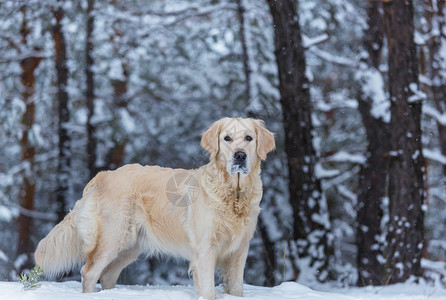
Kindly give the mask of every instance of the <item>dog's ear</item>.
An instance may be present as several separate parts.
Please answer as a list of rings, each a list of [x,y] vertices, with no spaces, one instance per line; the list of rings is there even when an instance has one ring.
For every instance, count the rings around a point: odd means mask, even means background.
[[[210,160],[213,160],[217,154],[219,150],[219,139],[220,131],[222,127],[222,120],[219,120],[215,122],[202,134],[201,145],[202,147],[210,153]]]
[[[269,152],[275,148],[275,145],[274,134],[265,128],[264,122],[261,120],[255,120],[256,125],[257,143],[257,155],[263,160],[265,160],[268,152]]]

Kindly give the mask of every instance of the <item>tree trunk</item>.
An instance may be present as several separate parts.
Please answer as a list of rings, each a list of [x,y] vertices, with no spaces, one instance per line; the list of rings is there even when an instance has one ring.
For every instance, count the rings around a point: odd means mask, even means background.
[[[276,282],[274,273],[277,269],[277,263],[275,255],[274,244],[269,237],[266,226],[265,226],[261,217],[259,217],[258,222],[258,227],[262,240],[263,247],[264,251],[264,276],[265,280],[264,282],[264,286],[268,286],[270,287],[274,286]]]
[[[424,0],[424,4],[426,13],[426,18],[431,27],[430,35],[433,36],[427,42],[428,52],[429,50],[428,60],[430,67],[431,91],[435,106],[438,111],[439,115],[446,113],[446,80],[445,71],[443,67],[446,59],[446,55],[444,51],[446,44],[446,0],[438,0],[433,2],[432,0]],[[441,153],[446,157],[446,124],[437,121],[437,128],[438,128]],[[443,168],[443,174],[446,174],[446,164]]]
[[[293,209],[293,236],[300,258],[310,257],[311,265],[318,269],[318,280],[326,280],[328,275],[327,270],[333,250],[326,200],[321,190],[321,184],[315,173],[316,156],[312,141],[311,105],[308,80],[305,74],[305,58],[297,12],[296,1],[292,0],[268,0],[269,7],[273,18],[275,37],[275,54],[278,66],[279,80],[285,137],[285,149],[288,161],[290,203]]]
[[[95,176],[97,172],[96,165],[96,151],[97,141],[95,133],[96,128],[93,122],[94,110],[94,79],[93,64],[94,66],[93,51],[94,45],[93,41],[94,19],[93,13],[94,5],[94,0],[88,0],[86,15],[87,15],[86,34],[86,46],[85,48],[86,54],[86,106],[88,111],[87,120],[87,151],[88,159],[89,179]]]
[[[376,104],[376,95],[370,94],[367,87],[373,79],[368,76],[380,76],[379,67],[384,36],[382,7],[380,3],[373,0],[369,0],[367,11],[368,19],[367,18],[368,27],[365,33],[363,45],[368,54],[362,66],[365,70],[361,75],[360,90],[358,94],[358,101],[359,109],[366,132],[368,143],[366,164],[362,168],[360,174],[357,221],[357,257],[358,285],[379,285],[384,284],[385,277],[384,266],[380,260],[383,255],[383,241],[378,239],[382,238],[381,221],[383,214],[383,200],[387,194],[387,178],[389,161],[387,155],[389,148],[389,127],[386,121],[372,114],[372,110]]]
[[[239,30],[241,44],[242,48],[242,55],[243,69],[245,76],[245,90],[244,94],[245,106],[249,104],[252,99],[251,90],[251,72],[249,64],[249,56],[247,42],[246,29],[245,10],[244,6],[242,2],[244,0],[236,0],[237,8],[237,13],[239,18],[240,26],[240,32]]]
[[[420,265],[421,256],[423,248],[424,224],[424,216],[422,207],[424,198],[423,165],[423,156],[421,138],[421,101],[418,89],[418,64],[414,39],[413,8],[411,0],[383,1],[384,13],[384,26],[388,44],[389,88],[391,103],[390,140],[389,203],[389,227],[386,253],[388,282],[393,283],[407,280],[412,275],[419,276],[422,272]]]
[[[119,27],[119,22],[115,22],[113,25],[114,35],[111,36],[110,41],[114,54],[121,62],[122,74],[123,75],[118,78],[111,79],[114,92],[112,118],[110,125],[113,131],[111,139],[113,143],[113,145],[108,152],[105,161],[104,169],[115,169],[121,166],[124,162],[126,146],[128,141],[127,138],[127,133],[122,125],[121,114],[120,114],[122,110],[126,110],[129,103],[128,88],[129,77],[128,62],[126,58],[126,52],[127,50],[126,45],[121,42],[123,39],[123,34]]]
[[[71,140],[67,128],[69,120],[68,95],[67,90],[69,70],[68,70],[66,52],[66,45],[65,38],[63,33],[61,21],[64,15],[64,10],[60,7],[58,7],[54,14],[56,22],[53,28],[53,37],[55,49],[55,65],[57,73],[57,96],[59,120],[58,127],[59,145],[57,176],[57,187],[56,194],[58,222],[60,222],[65,216],[67,208],[67,201],[69,189],[70,169],[71,162],[70,158],[71,154]]]
[[[41,61],[41,57],[30,56],[25,58],[20,61],[21,73],[21,82],[23,90],[22,94],[22,98],[25,104],[25,110],[21,120],[22,130],[22,135],[20,143],[21,147],[21,158],[24,169],[22,177],[22,186],[19,196],[20,206],[27,210],[34,210],[35,182],[35,146],[29,138],[32,134],[32,129],[35,123],[35,101],[34,97],[35,87],[35,71]],[[33,223],[30,217],[20,213],[17,221],[18,225],[18,239],[17,256],[21,262],[18,271],[20,272],[25,269],[30,269],[33,265],[33,259],[32,255],[34,248],[31,238],[33,231]],[[25,49],[27,46],[27,37],[30,32],[26,18],[26,7],[22,6],[20,10],[23,15],[23,20],[21,26],[22,45]]]

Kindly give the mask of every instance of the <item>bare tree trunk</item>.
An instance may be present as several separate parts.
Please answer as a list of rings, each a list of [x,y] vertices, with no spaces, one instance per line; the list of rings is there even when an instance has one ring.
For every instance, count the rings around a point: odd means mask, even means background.
[[[121,62],[122,77],[118,79],[116,78],[112,79],[112,84],[114,92],[111,126],[113,131],[111,138],[114,144],[107,154],[104,169],[115,169],[121,166],[124,162],[126,146],[128,141],[126,132],[122,125],[121,116],[120,111],[126,109],[129,103],[128,90],[129,73],[128,64],[126,57],[126,45],[120,42],[123,38],[123,34],[119,27],[119,23],[117,22],[113,24],[114,35],[111,36],[110,41],[115,56],[119,58]]]
[[[312,141],[311,105],[308,80],[305,74],[306,65],[296,4],[295,0],[268,0],[269,7],[273,18],[275,37],[275,54],[278,66],[279,80],[285,137],[285,150],[287,154],[288,162],[290,203],[293,209],[293,238],[300,258],[309,257],[312,265],[316,267],[318,271],[317,276],[319,280],[326,280],[328,275],[328,266],[333,250],[326,200],[322,192],[320,180],[315,175],[316,156]]]
[[[429,0],[424,0],[424,5],[426,13],[426,18],[431,27],[430,35],[433,36],[427,41],[427,45],[429,53],[427,58],[429,66],[431,67],[429,76],[431,80],[431,87],[430,87],[435,107],[440,115],[446,113],[446,80],[445,71],[442,67],[446,58],[444,51],[446,44],[446,0],[440,0],[435,1]],[[446,125],[437,120],[441,153],[446,157]],[[443,172],[446,176],[446,164],[443,168]]]
[[[437,0],[437,10],[436,8],[437,15],[439,35],[435,37],[437,43],[431,56],[431,64],[433,67],[432,74],[433,84],[432,89],[435,104],[440,113],[442,114],[446,113],[446,82],[445,69],[439,66],[444,66],[444,62],[446,58],[444,51],[446,44],[446,0]],[[437,122],[438,127],[441,151],[444,156],[446,156],[446,124]],[[443,168],[443,172],[446,176],[446,164]]]
[[[422,272],[420,265],[421,256],[423,248],[424,224],[424,215],[422,207],[424,199],[423,164],[423,156],[421,138],[421,110],[422,106],[418,88],[418,64],[414,39],[413,8],[411,0],[383,1],[384,13],[384,27],[388,42],[389,90],[391,100],[390,141],[391,153],[389,179],[389,211],[390,215],[386,254],[388,282],[393,283],[406,280],[412,275],[419,276]]]
[[[55,48],[55,63],[57,74],[57,96],[59,120],[58,126],[59,146],[59,156],[57,172],[57,186],[56,195],[58,222],[60,222],[65,216],[67,208],[67,201],[69,189],[70,169],[71,162],[70,158],[71,154],[71,140],[67,128],[69,120],[68,95],[67,90],[69,70],[68,70],[66,52],[66,43],[62,28],[61,20],[63,20],[64,12],[60,5],[54,13],[56,22],[53,28],[53,37]]]
[[[277,263],[275,255],[274,244],[269,237],[266,227],[263,222],[262,218],[259,216],[258,223],[258,227],[262,240],[263,247],[264,251],[264,276],[265,280],[264,282],[264,286],[268,286],[270,287],[274,286],[276,282],[274,273],[277,269]]]
[[[380,76],[379,67],[384,36],[382,7],[380,2],[369,0],[367,10],[368,20],[367,18],[368,27],[365,33],[363,45],[368,54],[362,66],[365,70],[360,79],[360,90],[358,94],[358,100],[359,110],[366,133],[368,143],[366,164],[362,168],[360,174],[357,221],[357,257],[358,285],[379,285],[384,284],[385,277],[384,266],[380,260],[383,255],[383,243],[378,239],[382,236],[381,223],[383,212],[383,200],[387,195],[387,181],[389,162],[387,155],[389,148],[389,127],[386,121],[372,114],[372,110],[377,103],[376,95],[369,95],[367,85],[378,76]]]
[[[245,91],[244,95],[245,101],[245,105],[248,105],[252,99],[251,90],[251,72],[249,64],[249,56],[247,43],[246,28],[245,8],[242,2],[244,0],[236,0],[237,8],[237,13],[239,18],[240,26],[240,37],[242,48],[242,54],[243,68],[245,76]]]
[[[22,135],[20,143],[21,147],[21,159],[24,167],[22,187],[19,196],[20,206],[28,210],[34,210],[35,182],[35,147],[30,139],[32,132],[32,128],[35,123],[35,101],[34,97],[35,87],[35,71],[41,61],[41,57],[30,56],[25,58],[20,61],[21,72],[21,82],[23,90],[22,97],[25,104],[25,110],[21,120],[22,130]],[[34,248],[31,238],[33,231],[33,221],[30,217],[20,213],[17,221],[18,225],[18,238],[17,257],[20,257],[21,263],[17,270],[20,272],[24,269],[30,269],[33,265],[33,260],[32,255]],[[23,15],[23,20],[21,26],[22,43],[25,48],[27,44],[27,37],[30,31],[27,23],[26,14],[26,7],[22,6],[20,10]]]
[[[96,151],[97,141],[95,133],[96,127],[92,120],[94,115],[94,79],[93,64],[94,66],[93,51],[94,45],[93,41],[94,19],[93,12],[95,0],[88,0],[86,15],[87,15],[86,34],[86,45],[85,49],[86,53],[86,106],[88,111],[87,120],[87,149],[88,161],[89,177],[91,178],[95,176],[97,172],[95,164],[96,162]]]

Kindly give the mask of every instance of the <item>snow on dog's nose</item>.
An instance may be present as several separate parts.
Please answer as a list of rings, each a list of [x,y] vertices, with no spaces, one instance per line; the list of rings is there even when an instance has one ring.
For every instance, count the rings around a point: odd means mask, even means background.
[[[246,152],[242,151],[236,151],[233,156],[231,169],[230,171],[231,175],[238,174],[236,173],[248,174],[249,172],[247,161],[247,156]]]

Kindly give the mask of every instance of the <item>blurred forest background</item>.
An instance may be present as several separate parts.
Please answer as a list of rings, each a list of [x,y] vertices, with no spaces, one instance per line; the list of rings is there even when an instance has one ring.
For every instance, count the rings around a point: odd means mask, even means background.
[[[264,194],[258,228],[252,241],[245,273],[245,282],[258,285],[274,285],[286,280],[334,280],[347,285],[385,284],[402,281],[415,276],[444,281],[446,274],[446,6],[444,0],[299,0],[79,0],[0,0],[0,280],[14,280],[17,273],[33,266],[32,252],[37,244],[79,199],[86,182],[100,170],[113,169],[130,162],[171,167],[194,168],[206,163],[209,157],[200,147],[200,134],[214,121],[224,116],[248,116],[265,120],[267,128],[276,133],[277,148],[263,165]],[[120,283],[189,284],[186,262],[143,257],[123,272]],[[69,278],[80,279],[78,272],[72,272]]]

